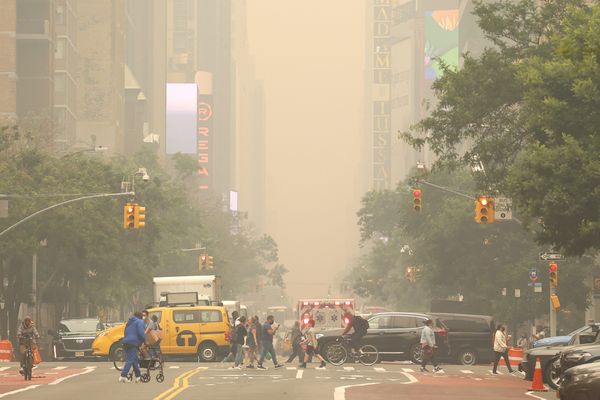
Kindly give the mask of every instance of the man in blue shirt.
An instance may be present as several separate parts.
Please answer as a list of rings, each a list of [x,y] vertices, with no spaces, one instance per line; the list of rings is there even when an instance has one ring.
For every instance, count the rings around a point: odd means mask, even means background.
[[[140,382],[141,373],[140,371],[139,364],[138,349],[145,341],[144,323],[142,319],[142,313],[138,311],[128,320],[125,329],[125,335],[122,342],[126,355],[126,362],[121,372],[119,382],[126,382],[130,368],[133,367],[136,382]]]
[[[270,353],[272,360],[276,369],[283,367],[277,362],[275,350],[273,344],[273,338],[276,332],[280,325],[274,325],[274,318],[272,315],[268,315],[266,322],[262,325],[261,334],[261,338],[262,350],[260,358],[258,364],[257,368],[263,370],[267,369],[262,365],[267,353]]]

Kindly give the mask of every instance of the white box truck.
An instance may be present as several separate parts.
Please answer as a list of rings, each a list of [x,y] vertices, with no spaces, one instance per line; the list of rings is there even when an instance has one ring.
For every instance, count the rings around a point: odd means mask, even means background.
[[[154,301],[158,304],[165,303],[167,293],[185,293],[196,292],[200,303],[210,304],[212,302],[218,302],[222,301],[221,297],[222,287],[221,277],[216,275],[200,275],[196,276],[182,276],[160,277],[153,277],[153,283]]]

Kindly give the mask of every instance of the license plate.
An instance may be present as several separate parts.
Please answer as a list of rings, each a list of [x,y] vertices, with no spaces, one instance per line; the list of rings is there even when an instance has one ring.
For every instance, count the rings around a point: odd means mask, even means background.
[[[78,357],[84,357],[85,355],[85,353],[83,352],[75,352],[75,356]]]

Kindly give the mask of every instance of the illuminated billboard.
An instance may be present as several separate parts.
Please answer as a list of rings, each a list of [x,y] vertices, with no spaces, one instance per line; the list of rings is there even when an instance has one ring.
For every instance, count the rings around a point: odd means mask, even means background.
[[[434,80],[440,77],[443,73],[440,61],[452,68],[457,68],[459,61],[459,29],[460,15],[458,9],[443,10],[426,11],[424,15],[424,30],[425,36],[424,59],[424,75],[426,80]]]
[[[198,94],[197,85],[194,83],[190,84],[186,83],[168,83],[166,90],[166,154],[182,153],[187,154],[197,154],[197,114]]]

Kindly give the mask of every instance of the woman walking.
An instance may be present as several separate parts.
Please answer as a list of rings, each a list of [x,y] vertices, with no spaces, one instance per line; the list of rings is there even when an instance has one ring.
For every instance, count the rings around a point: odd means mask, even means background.
[[[508,353],[507,338],[504,325],[498,324],[494,339],[494,347],[495,357],[492,374],[498,374],[497,368],[500,358],[503,358],[505,362],[508,369],[509,373],[513,373],[510,363]]]
[[[304,362],[303,361],[304,357],[303,352],[301,346],[302,337],[302,333],[300,329],[300,322],[295,320],[294,326],[290,333],[290,339],[292,347],[292,353],[289,357],[286,363],[291,363],[297,356],[300,363]]]

